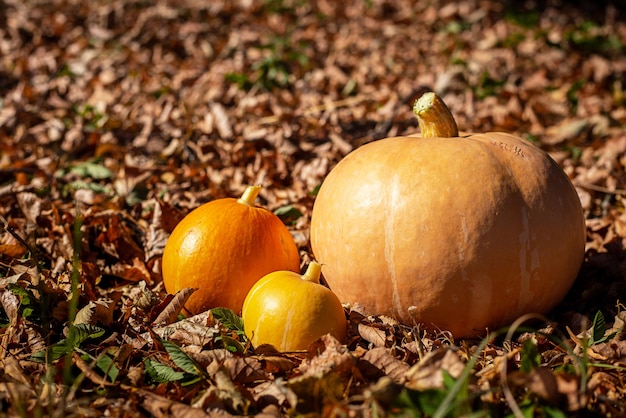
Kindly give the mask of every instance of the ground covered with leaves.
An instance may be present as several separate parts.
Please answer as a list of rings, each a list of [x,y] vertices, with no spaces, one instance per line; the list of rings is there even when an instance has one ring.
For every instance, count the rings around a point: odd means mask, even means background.
[[[626,349],[622,299],[626,292],[626,215],[624,209],[626,190],[626,25],[623,3],[447,1],[323,0],[210,0],[156,1],[0,0],[0,412],[12,416],[223,416],[255,414],[266,416],[563,416],[626,415]],[[263,185],[259,203],[282,215],[300,248],[304,265],[310,258],[308,227],[315,190],[332,167],[351,150],[374,139],[419,131],[410,104],[425,89],[434,89],[446,100],[463,131],[505,130],[523,136],[549,152],[573,180],[586,212],[588,237],[585,261],[570,295],[547,317],[481,340],[456,340],[444,330],[435,333],[399,324],[389,318],[364,316],[346,306],[350,335],[344,344],[327,337],[316,342],[307,352],[279,353],[266,348],[254,350],[242,335],[240,318],[223,308],[181,321],[179,297],[167,296],[161,283],[160,262],[164,245],[175,224],[193,208],[212,199],[239,196],[247,184]]]

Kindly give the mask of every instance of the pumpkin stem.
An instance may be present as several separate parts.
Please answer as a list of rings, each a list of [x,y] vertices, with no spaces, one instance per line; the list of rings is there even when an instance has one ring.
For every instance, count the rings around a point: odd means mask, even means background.
[[[433,92],[426,92],[414,103],[413,111],[417,118],[421,132],[423,138],[446,137],[458,137],[458,128],[454,118],[451,112],[442,99]]]
[[[261,185],[256,185],[252,186],[247,186],[247,187],[241,197],[236,201],[239,203],[244,204],[251,207],[254,207],[254,203],[261,189]]]
[[[305,280],[310,281],[315,283],[319,283],[319,281],[321,273],[321,264],[318,263],[314,261],[311,261],[308,266],[306,271],[302,276],[303,280]]]

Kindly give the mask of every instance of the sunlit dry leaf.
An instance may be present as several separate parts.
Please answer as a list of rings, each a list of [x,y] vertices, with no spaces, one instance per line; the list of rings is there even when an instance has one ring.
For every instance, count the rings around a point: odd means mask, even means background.
[[[507,377],[511,386],[526,388],[532,392],[553,403],[558,404],[562,401],[562,395],[558,389],[556,374],[546,368],[538,367],[532,369],[530,373],[518,372],[512,373]]]
[[[164,205],[160,200],[154,200],[153,205],[153,209],[152,220],[148,228],[146,240],[144,245],[146,254],[146,260],[162,255],[170,233],[175,225],[180,219],[176,218],[174,221],[169,207]],[[164,211],[164,207],[169,208]]]
[[[28,268],[18,268],[19,272],[10,276],[4,277],[0,277],[0,289],[6,289],[7,286],[11,284],[15,284],[28,277],[28,273],[25,270]]]
[[[18,259],[25,255],[29,251],[28,248],[23,245],[19,244],[0,244],[0,254],[3,254],[9,257]]]
[[[268,378],[262,363],[257,359],[253,357],[249,357],[234,355],[227,355],[221,360],[215,359],[212,363],[207,366],[207,372],[211,375],[215,375],[220,370],[228,374],[228,375],[232,381],[242,384],[263,380]]]
[[[73,192],[73,196],[76,201],[82,203],[86,205],[95,205],[104,203],[107,199],[109,193],[107,189],[100,188],[96,183],[87,183],[82,181],[80,182],[75,182],[72,186],[74,190]]]
[[[184,307],[184,305],[189,298],[196,290],[192,288],[185,288],[177,292],[168,302],[165,306],[160,307],[161,311],[153,322],[156,325],[167,325],[176,321],[178,316]]]
[[[129,380],[132,385],[136,387],[140,387],[145,374],[144,372],[144,368],[142,367],[136,366],[132,366],[127,369],[127,372],[126,376]]]
[[[133,282],[137,282],[144,281],[151,285],[152,281],[152,277],[145,264],[143,261],[136,257],[132,259],[132,265],[121,262],[114,264],[111,269],[112,273],[126,280]]]
[[[278,355],[263,355],[258,358],[264,365],[265,371],[271,374],[276,375],[280,375],[288,373],[292,371],[296,366],[294,361],[286,357]]]
[[[511,373],[508,377],[510,385],[526,389],[546,400],[554,404],[559,404],[566,403],[568,411],[575,411],[583,407],[585,401],[579,391],[579,382],[578,377],[557,372],[554,372],[543,367],[534,367],[530,373],[518,372]]]
[[[154,332],[161,338],[181,344],[187,344],[192,345],[205,346],[213,342],[216,336],[217,336],[221,333],[217,327],[210,327],[190,321],[185,319],[166,326],[156,327],[153,328]]]
[[[430,352],[418,363],[410,368],[405,374],[406,386],[415,390],[438,389],[443,387],[443,372],[444,370],[454,378],[458,378],[464,370],[465,366],[454,349],[450,347],[444,347]]]
[[[125,168],[123,167],[117,174],[117,176],[113,183],[115,188],[116,193],[120,196],[124,198],[128,198],[131,193],[134,192],[137,187],[143,183],[154,174],[150,171],[145,171],[140,173],[136,176],[131,176],[127,174]]]
[[[251,400],[241,392],[237,385],[236,386],[225,371],[218,370],[213,376],[213,380],[214,384],[208,389],[203,397],[194,403],[196,407],[209,408],[213,406],[227,405],[229,409],[245,414],[248,410],[251,404]]]
[[[372,368],[378,372],[389,377],[396,383],[404,383],[406,373],[409,369],[409,365],[393,356],[390,349],[378,347],[367,351],[359,360],[359,367],[362,371],[365,367]]]
[[[10,402],[11,403],[18,404],[25,399],[31,399],[36,397],[36,391],[28,385],[16,382],[0,382],[0,394],[7,394],[2,398],[8,397]]]
[[[27,320],[23,331],[26,333],[27,344],[26,345],[31,353],[34,353],[43,350],[47,347],[47,341],[41,333],[39,328],[34,326],[33,324],[29,324]]]
[[[204,368],[213,368],[208,371],[209,375],[214,374],[226,360],[233,357],[233,353],[225,349],[220,349],[222,348],[208,350],[202,349],[196,351],[190,350],[186,346],[185,350],[192,359],[200,366]]]
[[[592,334],[592,328],[576,335],[573,332],[567,325],[566,330],[570,337],[570,338],[575,345],[574,349],[574,353],[579,354],[583,351],[585,351],[586,355],[593,359],[603,361],[608,358],[599,353],[594,349],[596,347],[589,346],[588,342],[590,337]]]
[[[236,355],[225,349],[213,349],[207,350],[197,346],[196,348],[187,346],[182,348],[200,367],[205,368],[208,375],[212,376],[219,372],[223,372],[227,373],[231,380],[239,384],[243,384],[266,379],[268,376],[259,360],[253,357]]]
[[[144,281],[140,281],[139,283],[131,288],[129,298],[133,301],[133,305],[138,307],[144,310],[148,310],[162,302],[158,296],[151,288],[147,287],[147,283]]]
[[[12,356],[7,356],[0,361],[1,367],[6,377],[12,381],[17,383],[22,384],[28,387],[31,384],[24,370],[18,361]]]
[[[312,343],[307,352],[307,357],[300,365],[298,369],[305,375],[319,376],[331,372],[348,375],[352,373],[352,369],[356,363],[356,358],[352,356],[347,347],[343,345],[335,338],[328,334]]]
[[[293,411],[298,403],[298,398],[295,392],[288,387],[287,387],[282,379],[263,381],[251,389],[251,393],[257,404],[262,408],[268,405],[275,405],[285,409],[288,411]]]
[[[595,344],[589,348],[593,354],[593,358],[597,360],[601,360],[605,361],[610,360],[614,362],[619,362],[617,361],[626,362],[626,340],[610,340],[612,341]]]
[[[615,333],[615,340],[622,340],[625,332],[626,332],[626,311],[620,311],[614,318],[613,324],[609,332],[611,333]]]
[[[371,343],[376,347],[386,347],[386,334],[384,330],[374,326],[363,324],[365,323],[359,323],[357,327],[360,336],[367,341]]]
[[[209,414],[200,408],[188,405],[184,403],[169,399],[153,392],[139,388],[125,385],[121,385],[122,389],[139,396],[142,399],[141,404],[143,408],[156,418],[188,417],[191,418],[209,418],[214,416]]]
[[[212,310],[208,310],[192,316],[186,318],[187,321],[207,326],[212,327],[216,326],[219,322],[213,316]]]
[[[413,369],[413,378],[435,386],[438,369],[454,369],[475,354],[480,357],[472,373],[487,393],[477,398],[470,384],[470,405],[500,416],[511,412],[503,402],[499,371],[504,360],[513,366],[521,360],[516,348],[504,350],[497,339],[481,353],[473,353],[475,343],[438,336],[415,338],[414,332],[380,317],[359,317],[352,309],[347,346],[318,341],[307,354],[269,352],[257,347],[254,354],[213,353],[221,329],[207,314],[157,328],[211,365],[211,374],[223,373],[243,396],[235,406],[216,390],[218,381],[206,378],[188,387],[166,382],[143,390],[143,358],[154,355],[155,339],[148,331],[153,320],[175,321],[174,310],[156,307],[159,301],[168,302],[160,276],[160,258],[169,233],[186,212],[213,198],[234,195],[250,182],[263,182],[267,207],[297,206],[303,215],[289,227],[305,261],[311,258],[308,238],[314,190],[347,152],[382,136],[412,134],[419,130],[411,110],[411,94],[421,85],[445,95],[463,131],[505,130],[526,137],[547,150],[577,186],[587,219],[586,260],[573,290],[551,314],[559,328],[580,329],[581,318],[592,318],[597,309],[613,316],[624,293],[626,230],[626,158],[624,68],[624,18],[616,2],[588,4],[584,8],[526,4],[522,10],[504,8],[496,2],[326,1],[282,5],[278,13],[270,1],[184,0],[180,2],[87,2],[77,8],[75,2],[5,0],[0,15],[0,214],[38,251],[31,254],[7,234],[0,236],[0,292],[14,283],[34,293],[16,312],[14,300],[5,303],[4,322],[16,325],[3,328],[0,358],[18,358],[23,374],[5,369],[5,378],[18,377],[0,387],[3,413],[17,417],[40,409],[60,415],[111,416],[228,416],[250,413],[280,416],[391,414],[387,408],[400,387],[387,374],[401,380],[404,367],[421,359],[422,370]],[[27,356],[61,338],[68,316],[74,252],[73,225],[82,220],[80,246],[81,322],[97,322],[97,300],[113,299],[104,317],[119,320],[100,347],[88,346],[90,356],[121,346],[116,363],[132,385],[94,394],[92,385],[75,387],[71,399],[64,397],[61,381],[42,379],[50,365],[32,365]],[[624,361],[623,324],[615,317],[615,338],[575,353],[608,367],[588,367],[587,388],[574,385],[585,380],[578,375],[555,377],[560,409],[577,416],[575,392],[585,392],[580,413],[623,416],[625,395],[618,366]],[[552,397],[537,374],[528,381],[537,393],[513,384],[517,402],[532,400],[552,405]],[[543,363],[555,370],[573,360],[562,348],[537,340]],[[461,348],[444,362],[438,349],[454,350]],[[125,294],[121,304],[111,295],[118,290]],[[48,315],[41,315],[40,307],[49,306]]]
[[[34,193],[19,193],[17,196],[17,200],[20,206],[20,208],[24,214],[28,222],[33,224],[37,224],[37,219],[40,215],[42,210],[42,200]]]
[[[86,324],[95,325],[96,323],[94,311],[95,311],[95,302],[91,301],[84,307],[79,310],[76,314],[74,324]]]
[[[616,405],[620,404],[619,400],[622,389],[622,383],[617,374],[617,376],[613,374],[601,371],[596,371],[591,376],[587,385],[588,392],[590,397],[600,398],[607,398]],[[615,414],[619,413],[618,411],[614,411]]]
[[[342,154],[348,154],[353,148],[353,146],[338,135],[333,133],[332,132],[329,136],[331,140],[335,147],[337,147]]]
[[[84,223],[90,227],[94,228],[97,232],[94,242],[95,245],[103,250],[108,254],[128,264],[132,263],[136,268],[134,258],[140,261],[144,259],[144,251],[134,239],[135,235],[135,231],[131,228],[136,223],[133,219],[120,213],[112,211],[103,211],[93,216],[85,217]]]
[[[229,120],[228,115],[224,108],[221,104],[213,101],[210,105],[210,108],[215,120],[216,127],[221,138],[225,139],[229,139],[233,137],[233,132],[232,127]]]
[[[77,312],[74,323],[79,324],[83,323],[93,325],[100,324],[106,326],[110,325],[113,320],[113,316],[116,305],[111,299],[101,299],[96,301],[91,301]]]
[[[545,132],[545,136],[542,138],[542,142],[550,145],[554,145],[569,141],[576,139],[589,128],[589,122],[586,120],[567,120],[558,125],[548,127]]]
[[[332,400],[333,401],[338,401],[342,399],[344,394],[347,383],[345,379],[340,376],[335,372],[330,371],[326,373],[315,375],[307,374],[290,379],[287,383],[287,387],[296,394],[299,402],[300,410],[313,411],[324,401]]]
[[[397,383],[391,378],[388,376],[383,376],[368,387],[364,392],[366,404],[375,402],[377,405],[381,405],[385,408],[387,408],[395,401],[403,386]]]
[[[19,304],[20,306],[19,298],[9,290],[3,290],[0,295],[0,303],[4,311],[8,318],[11,325],[13,326],[17,323],[19,316]]]
[[[35,396],[35,392],[31,385],[31,383],[17,360],[12,355],[7,357],[3,358],[0,364],[5,374],[3,378],[4,382],[0,384],[0,393],[8,394],[12,398],[12,402],[19,402],[31,397]]]

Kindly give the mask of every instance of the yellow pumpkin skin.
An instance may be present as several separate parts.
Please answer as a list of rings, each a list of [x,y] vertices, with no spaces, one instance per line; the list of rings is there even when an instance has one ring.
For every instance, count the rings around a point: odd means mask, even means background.
[[[372,314],[390,315],[409,325],[419,324],[450,331],[457,337],[483,335],[486,329],[504,325],[525,313],[549,311],[566,295],[576,277],[583,259],[585,244],[585,225],[583,212],[577,192],[564,172],[545,152],[522,139],[505,133],[486,133],[447,138],[394,137],[366,144],[345,157],[326,177],[316,198],[311,219],[311,246],[317,260],[324,265],[324,275],[329,285],[343,302],[360,304]]]
[[[299,251],[288,229],[276,215],[266,209],[253,204],[259,189],[258,185],[250,187],[241,199],[225,198],[208,202],[189,213],[174,229],[165,246],[162,261],[162,274],[166,291],[171,294],[185,288],[197,288],[185,305],[185,309],[193,315],[217,307],[226,307],[239,314],[246,295],[255,282],[272,271],[283,270],[300,271]]]
[[[264,344],[270,344],[281,352],[304,350],[319,337],[330,334],[340,341],[345,340],[347,323],[341,302],[333,292],[319,283],[320,265],[312,262],[303,276],[289,271],[278,271],[266,275],[252,287],[243,304],[242,315],[245,332],[254,347]]]

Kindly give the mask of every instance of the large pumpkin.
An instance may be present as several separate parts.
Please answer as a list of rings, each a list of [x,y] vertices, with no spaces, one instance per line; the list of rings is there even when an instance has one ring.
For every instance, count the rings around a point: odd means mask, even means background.
[[[191,212],[176,226],[166,244],[163,256],[162,272],[165,289],[171,294],[185,288],[197,289],[184,306],[189,313],[196,314],[217,307],[225,307],[239,313],[249,289],[264,275],[277,270],[288,270],[299,272],[300,257],[297,247],[289,231],[279,218],[267,209],[255,205],[254,202],[260,190],[260,186],[249,186],[240,199],[229,198],[217,199],[202,205]]]
[[[362,305],[369,313],[389,315],[409,325],[422,324],[427,327],[451,331],[457,337],[476,335],[508,323],[523,314],[533,312],[545,313],[555,306],[567,293],[576,277],[583,259],[585,243],[584,217],[578,195],[567,176],[548,154],[523,139],[504,133],[465,134],[459,137],[456,124],[445,104],[434,93],[427,93],[416,102],[415,109],[423,136],[395,137],[372,142],[351,152],[326,176],[314,204],[311,223],[311,246],[317,260],[324,265],[324,275],[330,287],[343,302]]]

